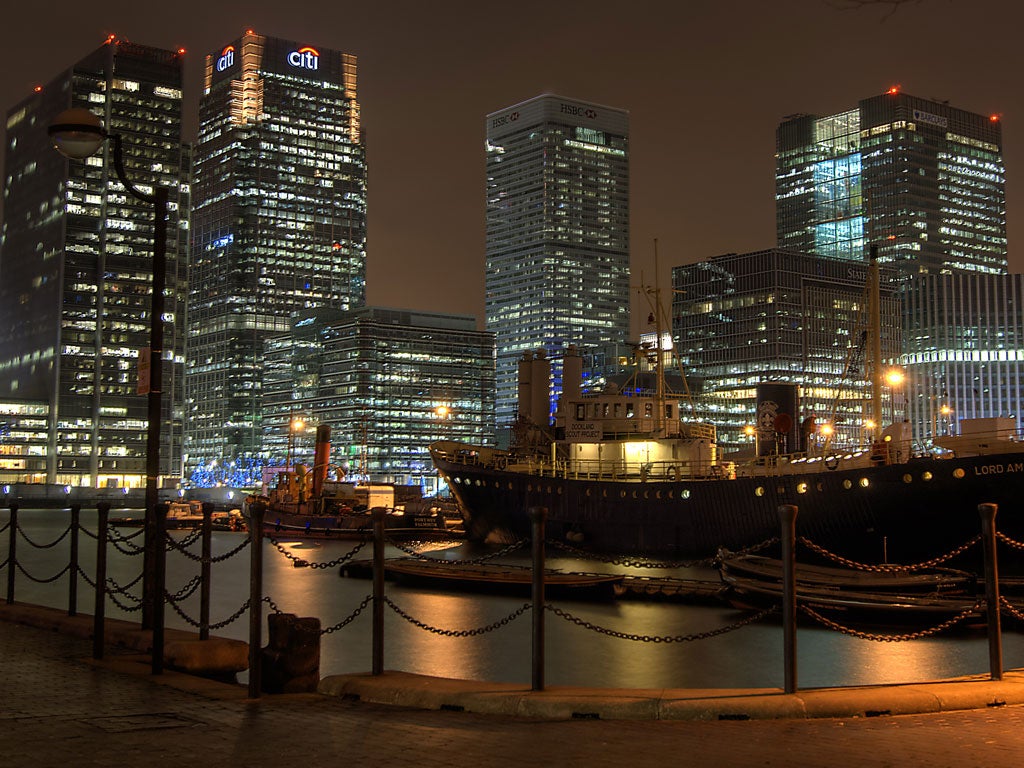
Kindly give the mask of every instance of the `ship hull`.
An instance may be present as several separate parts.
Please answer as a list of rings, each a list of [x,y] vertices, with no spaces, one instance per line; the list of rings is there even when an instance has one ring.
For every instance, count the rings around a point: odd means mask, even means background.
[[[998,504],[997,526],[1015,538],[1024,538],[1021,504],[1024,500],[1024,453],[948,459],[921,458],[902,464],[781,475],[717,479],[643,482],[563,478],[517,472],[435,456],[435,462],[461,506],[469,539],[504,541],[531,537],[530,507],[546,508],[546,538],[571,542],[601,553],[695,559],[713,556],[719,547],[742,550],[779,536],[781,528],[778,507],[787,503],[797,506],[797,534],[843,556],[877,562],[884,560],[907,562],[937,556],[965,543],[980,532],[979,503]]]

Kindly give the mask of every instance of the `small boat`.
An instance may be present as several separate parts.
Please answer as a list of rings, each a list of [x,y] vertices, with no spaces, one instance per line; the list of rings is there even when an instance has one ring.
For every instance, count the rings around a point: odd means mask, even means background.
[[[824,592],[849,591],[895,593],[937,596],[975,594],[977,589],[977,577],[974,573],[950,568],[935,568],[910,572],[891,570],[871,571],[801,563],[795,565],[798,594],[808,587]],[[724,581],[726,575],[776,584],[782,584],[782,560],[751,554],[737,554],[721,548],[718,555],[719,569]]]
[[[385,577],[404,585],[530,597],[532,588],[534,570],[528,566],[486,563],[468,563],[428,561],[404,558],[385,560]],[[622,587],[623,575],[567,572],[548,568],[544,573],[545,596],[557,599],[580,600],[610,600],[617,596]],[[341,575],[367,578],[372,575],[372,562],[364,560],[342,566]]]

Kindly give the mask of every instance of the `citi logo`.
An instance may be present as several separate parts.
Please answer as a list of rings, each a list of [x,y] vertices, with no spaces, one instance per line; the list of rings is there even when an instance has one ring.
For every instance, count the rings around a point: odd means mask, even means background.
[[[222,52],[216,63],[216,68],[218,72],[223,72],[234,64],[235,52],[234,47],[229,45]]]
[[[287,57],[287,61],[292,66],[312,70],[318,70],[320,53],[315,49],[307,46],[296,51],[290,52]]]

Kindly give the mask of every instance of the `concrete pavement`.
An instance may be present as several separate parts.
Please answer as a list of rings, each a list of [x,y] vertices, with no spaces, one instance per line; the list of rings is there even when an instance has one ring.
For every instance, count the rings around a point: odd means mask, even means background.
[[[441,680],[397,673],[328,677],[322,685],[338,695],[304,694],[246,699],[246,688],[172,671],[156,677],[149,674],[149,657],[132,648],[110,648],[105,661],[91,661],[91,642],[68,631],[53,631],[7,621],[0,623],[0,766],[184,765],[279,766],[282,761],[312,766],[345,764],[431,767],[472,764],[486,766],[625,766],[641,762],[707,765],[952,766],[1017,766],[1024,739],[1023,679],[1015,671],[999,684],[975,678],[933,684],[808,691],[789,696],[771,691],[617,691],[558,687],[537,694],[516,686]]]

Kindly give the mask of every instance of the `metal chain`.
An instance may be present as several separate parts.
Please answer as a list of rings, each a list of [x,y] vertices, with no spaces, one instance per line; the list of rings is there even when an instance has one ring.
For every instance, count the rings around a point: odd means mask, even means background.
[[[249,609],[250,601],[247,599],[231,616],[220,622],[210,624],[206,627],[211,630],[219,630],[235,621]],[[186,614],[177,604],[173,597],[165,592],[165,597],[175,612],[187,623],[194,627],[201,629],[202,624]]]
[[[0,528],[0,533],[2,533],[7,530],[10,526],[10,520],[9,520],[1,527]]]
[[[136,532],[127,536],[123,536],[118,534],[116,536],[113,529],[108,529],[108,540],[112,542],[116,541],[125,542],[131,541],[133,539],[137,538],[145,533],[145,527],[141,527]],[[95,534],[90,534],[95,538]]]
[[[80,524],[79,527],[80,532],[84,534],[88,537],[94,540],[98,539],[98,534],[91,531],[86,528]]]
[[[267,603],[270,608],[275,614],[279,614],[283,613],[282,611],[276,604],[269,596],[265,596],[262,598],[262,602]]]
[[[522,540],[514,542],[496,551],[477,558],[460,560],[455,561],[430,557],[415,549],[388,537],[388,543],[398,549],[419,560],[441,564],[456,564],[460,565],[475,564],[481,564],[514,552],[529,542]]]
[[[210,561],[212,563],[219,563],[227,560],[239,553],[251,544],[251,539],[247,536],[241,543],[227,553],[217,556],[211,556]]]
[[[17,532],[21,534],[22,538],[33,547],[37,549],[48,549],[54,547],[64,539],[70,533],[74,526],[70,525],[55,540],[47,544],[39,544],[32,540],[24,531],[21,525],[17,524]]]
[[[191,596],[202,582],[200,575],[195,575],[180,591],[172,596],[174,600],[183,600]]]
[[[141,554],[145,551],[145,547],[139,546],[132,543],[127,539],[122,539],[108,538],[108,540],[114,547],[118,551],[127,556],[135,556]],[[122,543],[127,545],[126,547],[122,547]]]
[[[138,584],[143,579],[144,573],[140,573],[136,578],[123,587],[121,591],[123,591],[131,588]],[[109,585],[110,584],[116,584],[113,579],[108,577],[107,581]]]
[[[140,598],[136,605],[130,606],[123,603],[119,600],[115,594],[108,592],[109,599],[118,607],[122,610],[129,613],[141,611],[143,607],[143,603]]]
[[[360,542],[354,549],[345,555],[335,560],[328,562],[311,562],[299,557],[297,557],[280,544],[276,539],[268,536],[267,539],[283,556],[290,560],[298,567],[309,567],[315,569],[323,569],[335,567],[345,563],[351,559],[369,543],[366,541]]]
[[[355,610],[349,616],[332,626],[321,630],[320,634],[323,635],[335,632],[343,628],[356,619],[370,603],[373,600],[372,595],[367,595]]]
[[[805,605],[798,606],[799,610],[827,628],[861,639],[879,642],[900,642],[926,638],[940,633],[959,623],[978,610],[982,603],[978,602],[973,606],[963,610],[955,616],[933,627],[911,633],[899,634],[885,634],[865,632],[848,627],[825,617]]]
[[[43,579],[37,578],[28,573],[21,564],[21,563],[16,560],[15,565],[20,572],[32,581],[41,584],[51,583],[54,582],[63,576],[70,570],[71,566],[70,562],[59,572],[52,577]]]
[[[91,588],[95,589],[96,585],[95,581],[88,576],[81,566],[77,566],[77,571],[79,575],[84,579]]]
[[[521,607],[507,616],[487,626],[468,630],[446,630],[431,626],[411,616],[394,603],[390,598],[385,596],[383,601],[400,616],[417,627],[442,636],[451,637],[465,637],[481,635],[505,626],[523,614],[532,607],[532,603],[526,603]]]
[[[3,561],[3,563],[0,563],[0,570],[1,570],[7,566],[9,558],[8,558]]]
[[[1007,600],[1005,596],[1000,595],[1000,604],[1001,610],[1007,613],[1020,621],[1024,621],[1024,612],[1014,606]]]
[[[1024,550],[1024,543],[1011,538],[1002,532],[997,530],[996,535],[999,540],[1013,548],[1020,550]]]
[[[187,551],[187,547],[194,543],[195,539],[190,540],[184,539],[180,542],[176,541],[169,533],[165,531],[164,536],[165,542],[168,546],[168,551],[175,550],[188,557],[195,560],[199,560],[199,556],[193,554]]]
[[[810,540],[804,537],[797,537],[797,541],[810,549],[814,552],[842,565],[859,570],[878,573],[886,572],[901,573],[908,573],[938,566],[967,551],[981,541],[981,535],[978,534],[963,544],[949,552],[926,561],[908,565],[887,564],[871,565],[855,561],[833,553]]]
[[[187,548],[200,539],[202,535],[202,529],[197,527],[184,537],[181,542],[177,542],[177,546],[184,548]],[[170,538],[170,537],[165,530],[165,534]]]
[[[687,642],[707,639],[728,633],[760,620],[778,610],[774,607],[765,609],[749,615],[731,625],[704,632],[686,635],[664,636],[639,635],[608,629],[579,618],[556,606],[547,604],[545,608],[560,617],[585,629],[592,630],[605,635],[616,638],[641,642],[662,643]]]
[[[108,593],[123,595],[131,599],[135,602],[142,602],[142,597],[136,597],[128,592],[131,587],[135,585],[142,579],[141,575],[125,586],[120,585],[112,578],[107,577],[106,584],[106,588]]]

